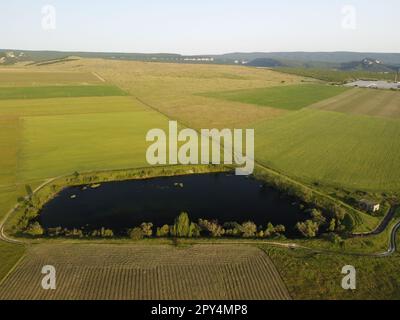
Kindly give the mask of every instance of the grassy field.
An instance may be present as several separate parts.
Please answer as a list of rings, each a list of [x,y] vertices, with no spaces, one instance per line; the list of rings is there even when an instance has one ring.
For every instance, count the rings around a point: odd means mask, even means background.
[[[145,134],[151,128],[166,128],[168,117],[193,128],[233,128],[248,127],[256,129],[256,158],[260,163],[308,184],[318,181],[326,185],[377,192],[398,191],[400,187],[400,120],[388,119],[398,117],[398,98],[391,92],[353,90],[318,84],[304,84],[302,77],[265,70],[233,66],[187,65],[80,59],[63,63],[20,69],[0,68],[0,86],[7,87],[4,92],[15,86],[21,87],[32,86],[42,95],[35,99],[0,100],[0,218],[15,204],[17,197],[23,195],[26,182],[35,187],[47,178],[73,172],[145,166]],[[166,298],[275,298],[288,298],[283,285],[278,276],[268,257],[259,250],[250,247],[188,248],[91,245],[54,245],[50,244],[32,246],[23,262],[0,288],[0,297],[59,298]],[[292,251],[269,252],[295,298],[314,297],[342,297],[335,285],[340,273],[329,273],[329,262],[338,267],[348,261],[342,257],[328,256],[309,258],[304,252],[292,257]],[[359,265],[365,264],[365,271],[384,278],[381,283],[373,282],[354,297],[363,297],[367,289],[382,288],[374,297],[395,297],[398,292],[398,279],[393,273],[397,257],[385,260],[350,260]],[[103,79],[132,96],[78,97],[64,97],[50,98],[42,86],[59,85],[47,90],[62,90],[62,86],[93,85],[97,87]],[[39,266],[50,258],[60,266],[62,289],[53,295],[36,288],[41,278]],[[23,254],[19,246],[0,245],[1,278]],[[118,284],[113,291],[108,290],[113,282]],[[219,98],[208,96],[211,91]],[[310,272],[305,268],[309,262],[311,267]],[[232,97],[226,97],[228,91]]]
[[[319,182],[324,184],[353,189],[369,190],[378,192],[399,190],[400,182],[400,122],[396,120],[390,120],[378,118],[307,109],[304,109],[270,121],[264,121],[255,125],[256,135],[256,158],[259,162],[302,180],[310,183]]]
[[[0,87],[0,100],[23,99],[41,99],[48,98],[71,97],[84,97],[107,96],[123,96],[127,94],[117,87],[113,86],[99,85],[89,85],[85,86],[52,86],[30,87]]]
[[[131,61],[106,61],[98,59],[91,59],[72,62],[61,65],[42,67],[47,70],[58,71],[66,71],[73,68],[81,72],[97,72],[101,77],[118,86],[135,97],[139,98],[149,106],[175,120],[194,128],[213,128],[242,127],[261,119],[270,119],[281,115],[286,111],[249,104],[215,99],[197,95],[198,93],[235,90],[279,86],[283,81],[288,85],[301,83],[302,78],[295,76],[270,71],[237,66],[172,64],[173,63],[147,63]]]
[[[293,299],[300,299],[361,300],[381,300],[396,300],[400,299],[400,274],[398,271],[398,266],[400,262],[400,257],[398,254],[392,257],[386,258],[362,257],[347,256],[330,254],[315,254],[302,250],[289,251],[284,249],[264,247],[264,249],[274,262],[286,284]],[[342,267],[346,265],[351,265],[355,267],[357,272],[357,289],[353,291],[347,291],[342,289],[341,282],[344,275],[341,274]]]
[[[46,71],[35,68],[14,68],[4,67],[0,69],[0,86],[5,86],[9,87],[18,86],[31,86],[60,85],[83,84],[98,84],[103,82],[91,72],[53,71]]]
[[[330,86],[322,84],[307,85],[283,86],[265,88],[259,88],[253,89],[222,92],[207,93],[205,96],[226,100],[276,108],[288,110],[297,110],[305,107],[322,100],[326,99],[344,92],[348,90],[347,88]]]
[[[23,255],[25,251],[25,247],[24,246],[8,244],[9,243],[0,242],[0,255],[1,259],[0,268],[0,283],[2,282],[1,281],[9,272],[20,259]]]
[[[19,169],[18,176],[20,180],[28,181],[70,173],[77,171],[88,171],[102,169],[111,169],[140,167],[147,166],[146,158],[146,149],[151,144],[145,141],[146,132],[153,128],[162,128],[166,130],[168,125],[167,120],[155,112],[147,111],[133,111],[129,112],[51,116],[23,118],[23,139],[19,156]]]
[[[317,103],[310,107],[322,110],[341,112],[353,114],[357,114],[390,118],[400,118],[400,92],[385,90],[355,89],[353,89],[342,94],[326,100]]]
[[[70,173],[76,170],[85,170],[143,166],[145,153],[145,133],[152,128],[165,126],[167,120],[161,115],[149,109],[132,97],[124,96],[105,97],[73,97],[38,99],[0,100],[0,220],[15,204],[18,197],[25,194],[24,187],[26,183],[34,187],[50,176]],[[3,83],[23,85],[53,84],[67,83],[75,86],[66,88],[58,86],[49,88],[37,87],[25,90],[39,94],[35,97],[49,97],[55,93],[81,95],[125,94],[115,87],[93,86],[76,87],[82,81],[101,82],[89,72],[76,73],[60,72],[53,72],[0,71],[0,80],[9,79]],[[22,254],[16,245],[15,256],[9,254],[5,251],[0,251],[0,258],[3,267],[0,276],[15,263],[15,258]],[[0,88],[4,92],[20,89]],[[33,78],[36,83],[30,83]],[[11,251],[13,247],[6,247]],[[13,76],[7,74],[11,72]]]
[[[395,77],[395,73],[388,73],[390,74],[373,72],[363,71],[343,71],[326,69],[310,68],[283,68],[277,68],[278,71],[284,72],[290,74],[296,75],[323,80],[324,81],[341,83],[343,82],[347,82],[359,79],[372,80],[385,80],[394,81]]]
[[[170,246],[78,245],[53,245],[37,245],[30,249],[25,259],[10,276],[0,286],[0,299],[167,299],[171,300],[180,299],[186,300],[193,299],[291,299],[274,265],[265,253],[255,247],[231,245],[204,245],[180,248]],[[47,291],[42,289],[40,285],[42,277],[41,268],[48,263],[57,268],[57,289]]]

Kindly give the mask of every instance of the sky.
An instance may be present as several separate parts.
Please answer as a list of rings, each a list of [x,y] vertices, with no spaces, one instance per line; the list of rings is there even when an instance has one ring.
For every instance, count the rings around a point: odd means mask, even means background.
[[[76,51],[166,53],[197,54],[218,54],[232,52],[321,51],[400,52],[399,27],[400,0],[394,0],[273,0],[139,0],[19,0],[5,1],[1,0],[0,5],[0,48],[7,49]]]

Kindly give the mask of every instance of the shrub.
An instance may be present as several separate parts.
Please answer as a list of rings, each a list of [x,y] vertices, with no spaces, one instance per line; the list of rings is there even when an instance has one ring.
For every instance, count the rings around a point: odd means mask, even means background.
[[[243,237],[245,238],[248,238],[255,237],[257,230],[257,226],[253,222],[249,221],[242,224]]]
[[[134,228],[129,230],[129,237],[133,240],[140,240],[144,237],[142,229],[138,227]]]
[[[299,222],[296,224],[296,228],[303,236],[308,238],[312,238],[316,237],[317,234],[319,229],[318,223],[315,222],[311,220],[308,220],[304,222]]]
[[[143,223],[142,222],[141,227],[143,234],[143,236],[147,237],[151,237],[153,234],[153,229],[152,231],[153,225],[153,223]]]
[[[201,233],[201,229],[199,225],[195,223],[192,222],[190,225],[189,232],[189,237],[200,237]]]
[[[44,230],[41,226],[39,222],[34,222],[30,224],[24,233],[31,236],[41,236],[44,234]]]
[[[165,225],[160,228],[157,228],[156,235],[158,237],[165,237],[169,236],[170,232],[170,227],[169,225]]]
[[[312,217],[312,221],[316,223],[320,226],[324,225],[326,223],[326,219],[320,211],[316,209],[312,209],[310,213],[311,217]]]
[[[221,226],[219,225],[217,221],[211,221],[211,222],[207,220],[199,219],[199,226],[206,231],[213,237],[220,237],[224,235],[225,233],[225,229]]]

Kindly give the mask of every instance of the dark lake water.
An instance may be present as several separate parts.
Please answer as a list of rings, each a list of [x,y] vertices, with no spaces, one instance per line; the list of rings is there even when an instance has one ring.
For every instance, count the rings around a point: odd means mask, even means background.
[[[164,177],[142,180],[134,180],[104,183],[98,188],[92,188],[88,186],[70,187],[65,189],[56,197],[44,206],[40,215],[40,222],[43,227],[84,228],[88,230],[98,229],[102,227],[113,229],[117,233],[122,233],[128,228],[138,226],[143,222],[151,222],[156,226],[161,226],[165,224],[173,224],[175,218],[183,211],[188,212],[191,220],[196,222],[199,218],[208,219],[217,219],[221,224],[233,221],[241,223],[249,220],[254,222],[258,225],[266,226],[268,222],[285,225],[287,229],[286,235],[290,236],[294,234],[294,227],[297,222],[306,218],[297,205],[290,199],[273,189],[264,187],[263,182],[250,178],[223,173],[170,177]],[[184,184],[179,187],[175,184]]]

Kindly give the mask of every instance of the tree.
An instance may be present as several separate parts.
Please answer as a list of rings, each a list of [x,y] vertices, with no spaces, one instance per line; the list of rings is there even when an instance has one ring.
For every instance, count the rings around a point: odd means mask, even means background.
[[[151,223],[143,223],[142,222],[141,227],[143,234],[143,236],[147,237],[151,237],[153,233],[152,227],[153,229],[153,224]]]
[[[143,239],[143,230],[141,228],[137,227],[135,228],[134,228],[130,230],[129,229],[129,234],[130,238],[134,240],[138,240]]]
[[[319,225],[320,226],[325,224],[326,223],[326,219],[323,215],[322,212],[316,209],[312,209],[311,212],[312,221],[313,221]]]
[[[332,218],[329,224],[329,227],[326,229],[330,232],[334,232],[336,228],[336,220],[333,218]]]
[[[207,220],[199,219],[199,226],[203,229],[207,231],[212,237],[220,237],[225,234],[225,229],[221,226],[219,225],[217,221],[213,221],[211,222]]]
[[[275,226],[275,233],[280,233],[278,234],[285,233],[286,229],[287,228],[283,225],[279,225]]]
[[[106,238],[110,238],[114,236],[114,234],[113,230],[109,229],[106,229],[102,228],[102,237]]]
[[[189,237],[200,237],[201,233],[201,229],[199,225],[193,222],[190,224],[189,233]]]
[[[344,219],[346,215],[346,210],[341,207],[337,205],[334,205],[332,209],[333,212],[337,220],[340,221]]]
[[[170,227],[169,225],[165,225],[160,228],[157,228],[156,236],[159,237],[167,237],[169,235],[170,231]]]
[[[228,222],[224,224],[225,234],[231,236],[237,237],[242,236],[243,232],[243,228],[242,225],[236,222]]]
[[[311,220],[308,220],[304,222],[299,222],[296,224],[296,228],[303,236],[308,238],[312,238],[316,237],[317,233],[318,233],[319,227],[318,223],[315,222]]]
[[[257,230],[257,226],[253,222],[249,221],[242,224],[243,236],[243,237],[248,238],[255,237]]]
[[[172,228],[172,235],[176,237],[188,237],[190,232],[190,220],[188,214],[184,212],[183,212],[175,219],[175,223]]]
[[[39,222],[34,222],[30,224],[27,229],[24,233],[29,235],[32,236],[41,236],[44,234],[44,230],[41,226]]]
[[[342,225],[346,227],[344,228],[348,231],[352,231],[354,227],[354,221],[351,215],[347,213],[346,213],[343,219],[342,220]]]
[[[275,233],[275,229],[272,223],[268,223],[267,226],[266,230],[264,232],[264,236],[266,237],[270,237],[274,235]]]

